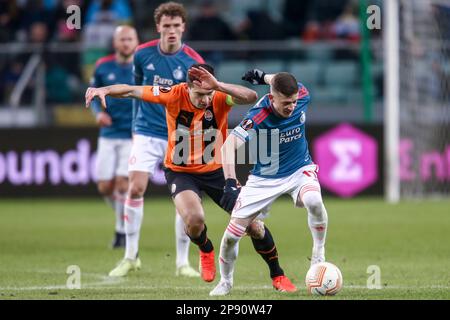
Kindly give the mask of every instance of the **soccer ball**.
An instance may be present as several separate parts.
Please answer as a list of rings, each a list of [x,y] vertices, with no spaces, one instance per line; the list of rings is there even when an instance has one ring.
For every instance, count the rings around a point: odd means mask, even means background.
[[[341,272],[338,267],[333,264],[326,262],[323,262],[312,265],[308,272],[307,272],[305,281],[308,292],[313,295],[334,295],[338,293],[342,288],[343,280]]]

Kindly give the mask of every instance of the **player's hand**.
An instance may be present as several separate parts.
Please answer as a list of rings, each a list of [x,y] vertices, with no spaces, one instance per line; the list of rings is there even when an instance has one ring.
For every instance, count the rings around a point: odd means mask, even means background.
[[[107,113],[102,111],[97,114],[96,119],[97,124],[101,127],[107,127],[112,125],[112,120],[111,116]]]
[[[266,83],[264,79],[264,76],[267,74],[263,71],[258,69],[253,69],[248,71],[242,76],[242,80],[247,81],[254,85],[265,85]]]
[[[107,90],[103,88],[95,88],[89,87],[86,91],[85,98],[86,108],[90,107],[90,105],[92,101],[96,96],[100,99],[102,107],[106,110],[106,100],[105,98],[107,94]]]
[[[229,212],[231,212],[233,209],[235,205],[237,199],[241,190],[236,179],[226,179],[225,183],[224,192],[222,197],[220,201],[220,204],[223,209]]]
[[[205,69],[203,67],[195,68],[197,67],[193,67],[188,70],[188,74],[194,84],[199,87],[206,90],[216,90],[219,86],[219,84],[216,78],[210,73]]]

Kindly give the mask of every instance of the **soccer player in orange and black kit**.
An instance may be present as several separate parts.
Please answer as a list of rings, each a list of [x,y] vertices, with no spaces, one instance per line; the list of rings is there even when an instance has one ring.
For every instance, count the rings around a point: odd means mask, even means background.
[[[100,100],[102,105],[106,108],[105,96],[121,98],[133,97],[165,106],[169,139],[164,163],[166,172],[166,178],[175,206],[185,222],[187,236],[200,248],[200,259],[201,273],[203,280],[210,282],[214,280],[216,272],[213,243],[208,239],[204,213],[201,201],[201,191],[206,192],[220,207],[231,213],[240,190],[237,186],[226,186],[220,159],[220,148],[225,139],[228,125],[228,114],[234,104],[248,104],[256,101],[257,95],[254,91],[242,86],[219,82],[214,76],[214,69],[206,64],[195,64],[188,71],[187,83],[183,83],[171,87],[116,85],[100,88],[88,88],[86,95],[86,107],[97,96]],[[293,292],[297,289],[285,275],[279,264],[278,255],[274,241],[270,232],[261,220],[256,220],[248,227],[247,232],[251,237],[255,249],[268,264],[274,288],[279,291]]]

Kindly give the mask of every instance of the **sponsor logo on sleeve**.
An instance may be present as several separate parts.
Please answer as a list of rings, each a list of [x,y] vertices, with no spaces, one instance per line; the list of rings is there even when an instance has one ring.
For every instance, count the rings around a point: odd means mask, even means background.
[[[160,90],[162,93],[167,93],[171,91],[173,89],[169,86],[162,86],[161,85]]]
[[[241,126],[244,130],[249,130],[253,128],[254,124],[252,120],[250,119],[246,119],[242,121]]]

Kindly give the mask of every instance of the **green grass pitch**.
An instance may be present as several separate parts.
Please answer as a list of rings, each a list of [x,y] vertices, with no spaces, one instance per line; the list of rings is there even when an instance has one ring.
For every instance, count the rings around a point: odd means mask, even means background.
[[[307,295],[303,280],[308,269],[312,242],[304,209],[296,209],[288,198],[281,198],[273,205],[270,216],[266,221],[276,239],[281,263],[286,273],[299,288],[298,292],[290,294],[275,292],[272,288],[266,265],[254,251],[248,238],[242,239],[235,274],[235,285],[232,294],[222,299],[450,299],[450,201],[403,202],[397,205],[386,204],[380,199],[365,198],[350,200],[325,199],[329,217],[326,259],[340,267],[345,282],[343,289],[336,297],[315,298]],[[218,279],[213,283],[204,283],[199,279],[175,278],[174,233],[174,208],[168,198],[154,199],[146,198],[140,254],[144,269],[117,281],[106,276],[124,254],[122,250],[113,250],[108,247],[113,235],[113,214],[101,199],[53,200],[0,200],[0,299],[185,299],[189,300],[210,299],[208,294]],[[229,217],[210,201],[205,200],[205,209],[209,234],[218,253],[221,238]],[[75,264],[81,269],[81,289],[67,289],[67,267]],[[372,264],[380,267],[382,289],[367,289],[367,280],[370,275],[367,270]],[[191,244],[191,264],[198,266],[197,249]]]

